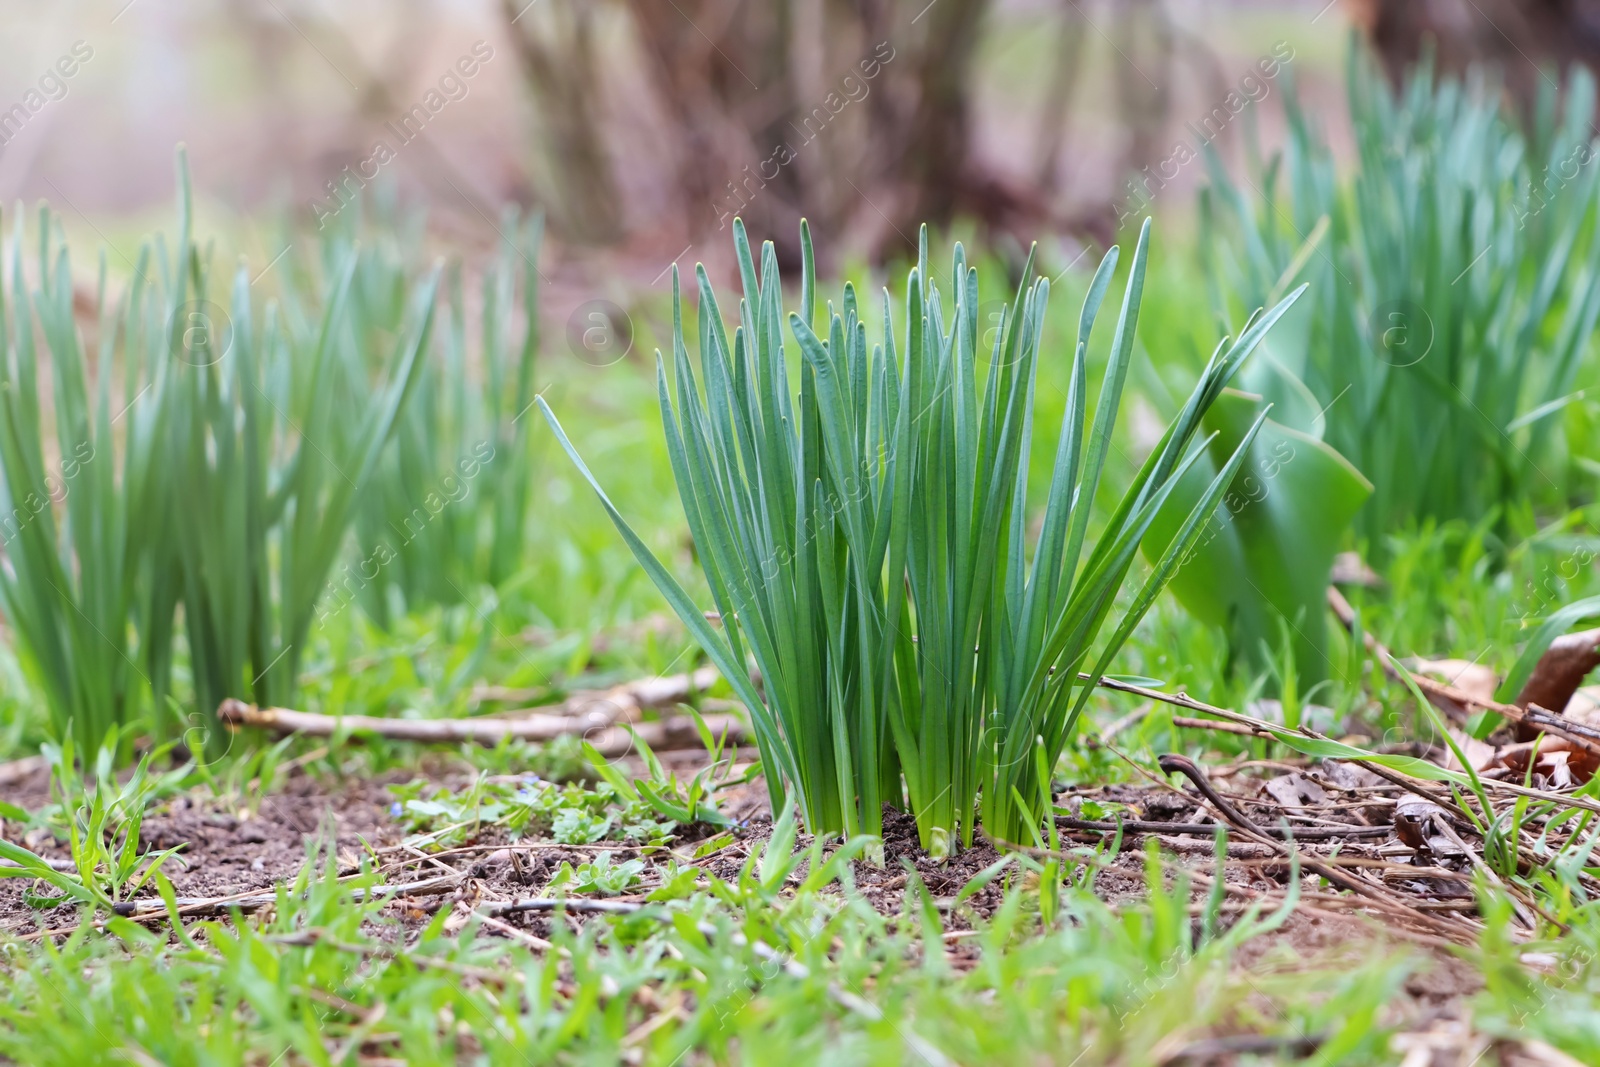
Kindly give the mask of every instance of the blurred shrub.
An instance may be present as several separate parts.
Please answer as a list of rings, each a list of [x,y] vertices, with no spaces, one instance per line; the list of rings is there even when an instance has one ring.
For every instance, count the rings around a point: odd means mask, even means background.
[[[356,507],[357,554],[332,574],[320,613],[324,617],[354,602],[385,628],[397,612],[469,602],[482,587],[498,585],[512,576],[524,558],[534,473],[531,408],[539,339],[538,264],[543,225],[540,215],[522,220],[513,209],[501,217],[499,255],[470,287],[458,262],[447,268],[440,320],[418,370],[417,393],[400,415],[395,445],[382,458]],[[323,298],[329,274],[347,260],[355,263],[346,328],[353,351],[367,354],[368,364],[347,367],[352,385],[366,380],[375,369],[369,362],[404,325],[406,289],[424,261],[421,216],[401,213],[391,195],[376,195],[323,231],[319,268],[294,271],[284,297],[290,320],[308,329]]]
[[[1228,321],[1304,280],[1312,290],[1267,343],[1264,356],[1311,389],[1326,441],[1372,481],[1376,490],[1356,521],[1369,550],[1382,557],[1385,533],[1426,520],[1476,519],[1492,509],[1564,508],[1576,491],[1564,425],[1579,377],[1594,374],[1594,328],[1600,313],[1600,241],[1595,238],[1597,179],[1593,79],[1577,71],[1563,102],[1546,86],[1526,134],[1502,110],[1498,94],[1482,75],[1463,82],[1438,78],[1424,65],[1393,93],[1359,49],[1348,61],[1348,104],[1358,163],[1352,180],[1338,181],[1329,144],[1289,90],[1283,95],[1290,129],[1286,147],[1237,184],[1211,155],[1211,188],[1202,195],[1202,252],[1219,314]]]

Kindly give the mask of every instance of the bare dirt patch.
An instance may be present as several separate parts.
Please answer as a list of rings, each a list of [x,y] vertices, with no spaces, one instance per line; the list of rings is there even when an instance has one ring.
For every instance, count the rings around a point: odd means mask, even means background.
[[[228,810],[222,802],[196,792],[159,804],[142,825],[143,848],[181,850],[165,868],[180,898],[222,898],[273,890],[292,881],[333,842],[341,876],[357,872],[361,857],[376,858],[384,885],[446,881],[445,891],[397,895],[384,912],[411,928],[439,913],[542,895],[562,863],[582,864],[609,850],[615,863],[640,858],[647,863],[646,886],[621,901],[640,901],[659,880],[667,852],[610,843],[580,846],[512,838],[503,827],[491,826],[445,851],[427,856],[406,845],[388,785],[416,777],[410,772],[333,782],[301,772],[289,778],[253,812]],[[1146,845],[1159,844],[1168,876],[1189,871],[1193,908],[1198,915],[1219,866],[1209,830],[1216,820],[1210,804],[1192,788],[1151,783],[1065,790],[1057,803],[1086,817],[1062,825],[1063,847],[1099,847],[1102,865],[1092,880],[1098,895],[1115,906],[1137,904],[1146,894]],[[1394,830],[1394,802],[1365,781],[1318,778],[1315,768],[1272,767],[1300,777],[1276,788],[1242,770],[1222,768],[1214,778],[1236,810],[1255,826],[1352,831],[1298,844],[1304,856],[1378,863],[1377,874],[1359,866],[1341,868],[1404,896],[1437,902],[1438,877],[1408,883],[1391,869],[1411,864],[1435,873],[1465,866],[1466,859],[1406,847]],[[1463,1000],[1481,988],[1477,974],[1438,937],[1408,932],[1348,893],[1312,889],[1316,879],[1303,870],[1302,908],[1278,929],[1247,944],[1238,960],[1240,967],[1272,966],[1275,960],[1314,961],[1406,949],[1419,960],[1397,1009],[1416,1028],[1460,1017]],[[882,865],[855,862],[852,876],[865,899],[886,916],[902,913],[914,872],[935,899],[949,899],[1003,854],[983,839],[941,862],[921,849],[913,816],[885,808]],[[1234,832],[1220,874],[1228,890],[1228,921],[1253,902],[1269,909],[1282,899],[1292,875],[1279,849]],[[739,823],[724,846],[695,862],[714,876],[731,880],[772,832],[766,786],[758,781],[722,791],[718,804]],[[23,879],[0,880],[0,929],[13,936],[68,928],[80,921],[76,907],[29,907]],[[1003,880],[995,880],[945,916],[951,929],[970,928],[970,917],[990,914],[1003,897]],[[48,802],[48,782],[42,777],[11,789],[12,803]],[[682,858],[715,833],[711,828],[687,827],[671,846]],[[506,915],[505,923],[538,936],[549,934],[550,916]],[[27,844],[48,858],[66,859],[66,844],[34,834]],[[444,785],[466,785],[471,776],[458,772],[430,776]],[[1116,851],[1108,848],[1117,835],[1103,827],[1119,820],[1126,826]],[[957,942],[958,955],[977,952],[971,942]]]

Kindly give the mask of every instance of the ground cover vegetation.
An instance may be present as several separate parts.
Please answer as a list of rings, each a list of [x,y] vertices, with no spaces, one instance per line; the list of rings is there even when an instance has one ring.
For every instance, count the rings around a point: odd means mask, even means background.
[[[1594,373],[1593,177],[1529,188],[1584,137],[1585,108],[1547,97],[1525,126],[1482,87],[1419,77],[1387,96],[1356,59],[1349,79],[1359,158],[1343,173],[1294,104],[1285,154],[1236,188],[1216,172],[1196,246],[1139,231],[1092,269],[1051,273],[922,245],[874,301],[864,274],[824,301],[804,230],[800,284],[784,290],[775,249],[736,236],[742,299],[720,301],[709,276],[632,310],[662,359],[583,367],[540,345],[538,219],[503,218],[499,246],[478,260],[434,262],[425,225],[378,198],[353,205],[313,244],[294,238],[281,274],[214,274],[181,173],[176,242],[153,241],[135,263],[75,275],[56,218],[13,219],[0,264],[0,611],[0,962],[0,1059],[23,1063],[650,1063],[843,1062],[1135,1064],[1595,1063],[1600,698],[1582,683],[1598,657],[1600,403],[1581,389]],[[224,730],[214,717],[226,698],[324,715],[322,731]],[[526,740],[441,745],[390,737],[382,725],[521,724]],[[1419,337],[1369,329],[1381,303],[1433,318],[1433,347],[1412,361],[1393,356]],[[1192,359],[1198,304],[1225,322]]]

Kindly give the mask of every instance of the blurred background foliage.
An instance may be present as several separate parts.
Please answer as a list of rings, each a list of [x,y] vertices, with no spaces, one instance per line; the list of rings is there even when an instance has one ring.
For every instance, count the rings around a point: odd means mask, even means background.
[[[169,202],[171,144],[189,143],[202,207],[241,216],[276,207],[309,224],[376,172],[414,200],[428,200],[442,233],[487,239],[505,202],[544,210],[560,255],[607,250],[603,264],[647,284],[686,246],[721,260],[731,213],[743,215],[754,240],[791,237],[802,214],[811,221],[819,249],[833,257],[904,258],[919,224],[967,219],[1023,250],[1036,238],[1085,239],[1109,243],[1120,215],[1141,197],[1195,188],[1202,167],[1161,168],[1217,107],[1230,125],[1276,91],[1258,65],[1276,54],[1308,69],[1308,92],[1335,93],[1351,14],[1343,6],[1154,0],[859,0],[818,3],[736,0],[394,0],[206,0],[191,4],[87,0],[51,8],[0,3],[20,32],[1,46],[21,97],[30,70],[46,71],[79,40],[91,56],[0,154],[0,197],[68,199],[96,221],[159,209]],[[262,264],[278,252],[260,236]],[[1220,130],[1231,154],[1239,133]],[[374,160],[380,141],[393,158]]]
[[[1017,278],[1030,246],[1061,296],[1046,323],[1037,417],[1061,418],[1075,307],[1101,251],[1149,214],[1158,218],[1134,379],[1111,459],[1115,485],[1135,471],[1221,333],[1301,279],[1313,296],[1239,388],[1275,403],[1274,424],[1310,443],[1276,485],[1237,486],[1242,518],[1202,558],[1174,590],[1211,630],[1165,599],[1129,645],[1127,669],[1241,697],[1332,682],[1318,700],[1357,700],[1360,654],[1310,618],[1334,549],[1360,549],[1390,584],[1353,596],[1387,621],[1396,647],[1477,655],[1476,641],[1510,650],[1527,621],[1592,586],[1600,398],[1587,395],[1599,274],[1588,118],[1594,88],[1569,69],[1595,59],[1596,23],[1577,0],[1282,0],[670,0],[86,0],[50,6],[0,0],[11,33],[0,43],[0,202],[49,200],[73,260],[48,286],[56,315],[70,302],[90,353],[101,347],[94,310],[127,290],[148,234],[172,229],[173,145],[188,144],[197,253],[219,297],[242,259],[246,308],[274,303],[291,336],[313,330],[339,264],[356,263],[341,341],[373,379],[404,331],[405,296],[443,259],[435,326],[397,432],[356,503],[304,643],[278,671],[298,671],[298,698],[316,709],[428,714],[492,708],[474,683],[487,677],[529,702],[584,684],[682,668],[695,652],[525,410],[536,391],[561,410],[574,441],[653,549],[694,594],[703,590],[655,419],[651,353],[670,336],[669,271],[703,261],[717,286],[737,281],[730,231],[737,215],[795,277],[798,220],[810,220],[824,275],[872,291],[905,266],[920,222],[968,243],[987,274]],[[1471,350],[1441,346],[1469,375],[1452,379],[1495,415],[1491,426],[1455,410],[1452,442],[1421,469],[1403,435],[1374,439],[1338,361],[1384,348],[1373,313],[1400,300],[1454,321],[1452,279],[1467,269],[1473,336],[1495,337],[1494,378],[1472,376]],[[1428,175],[1389,165],[1404,138],[1407,156],[1460,180],[1422,225],[1409,205]],[[1547,387],[1514,396],[1524,339],[1571,355]],[[181,702],[209,689],[181,631],[171,651],[172,695]],[[0,655],[0,691],[20,708],[39,676]],[[1345,492],[1325,520],[1280,505],[1319,500],[1316,469]],[[1477,606],[1473,621],[1418,608],[1423,585],[1434,594]],[[0,714],[7,745],[37,738],[38,718]],[[1352,224],[1382,204],[1392,245]],[[1478,235],[1510,233],[1501,250],[1472,261]],[[1549,290],[1529,262],[1562,253]],[[1045,490],[1050,457],[1037,456],[1029,476]],[[1363,476],[1375,494],[1350,523]],[[1426,402],[1415,374],[1400,406]],[[1088,352],[1092,377],[1104,366],[1104,341]],[[1407,273],[1411,261],[1430,265],[1425,286]],[[1513,323],[1495,293],[1528,312]],[[1414,506],[1429,488],[1450,506]],[[1200,211],[1201,192],[1233,213]],[[1583,148],[1575,181],[1560,171]]]
[[[1282,116],[1252,106],[1275,92],[1258,60],[1289,57],[1312,109],[1338,93],[1338,63],[1351,28],[1368,38],[1393,81],[1428,50],[1448,73],[1485,60],[1501,68],[1511,97],[1531,110],[1537,90],[1600,49],[1600,22],[1580,0],[1280,0],[834,0],[810,5],[789,0],[534,0],[199,0],[82,0],[48,7],[11,0],[0,7],[15,30],[1,48],[13,81],[8,108],[67,55],[79,70],[38,87],[46,106],[4,130],[0,195],[66,197],[97,219],[166,204],[171,144],[190,142],[202,196],[239,211],[274,203],[299,210],[350,183],[384,140],[400,163],[377,166],[413,194],[427,193],[454,225],[492,231],[504,202],[543,207],[562,243],[633,250],[709,238],[739,210],[756,239],[790,235],[799,216],[809,217],[821,248],[899,254],[918,223],[967,218],[1023,242],[1046,233],[1110,236],[1130,175],[1165,189],[1176,143],[1204,131],[1216,106],[1278,126]],[[440,103],[408,128],[404,118],[432,92]],[[1228,129],[1218,140],[1231,154],[1240,136]]]

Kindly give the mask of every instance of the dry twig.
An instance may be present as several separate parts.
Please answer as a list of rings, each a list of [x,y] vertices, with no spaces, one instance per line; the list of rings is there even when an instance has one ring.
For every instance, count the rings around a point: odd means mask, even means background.
[[[606,757],[624,756],[635,749],[634,734],[653,749],[693,748],[702,744],[695,721],[687,716],[674,716],[657,721],[633,724],[632,731],[584,716],[531,715],[521,719],[485,718],[418,720],[356,716],[332,716],[279,708],[259,708],[230,698],[219,707],[218,716],[225,725],[256,727],[282,734],[293,733],[305,736],[364,735],[433,744],[472,742],[491,747],[509,738],[543,743],[568,735],[581,736]],[[704,722],[714,735],[741,742],[747,735],[742,719],[731,715],[704,716]]]

